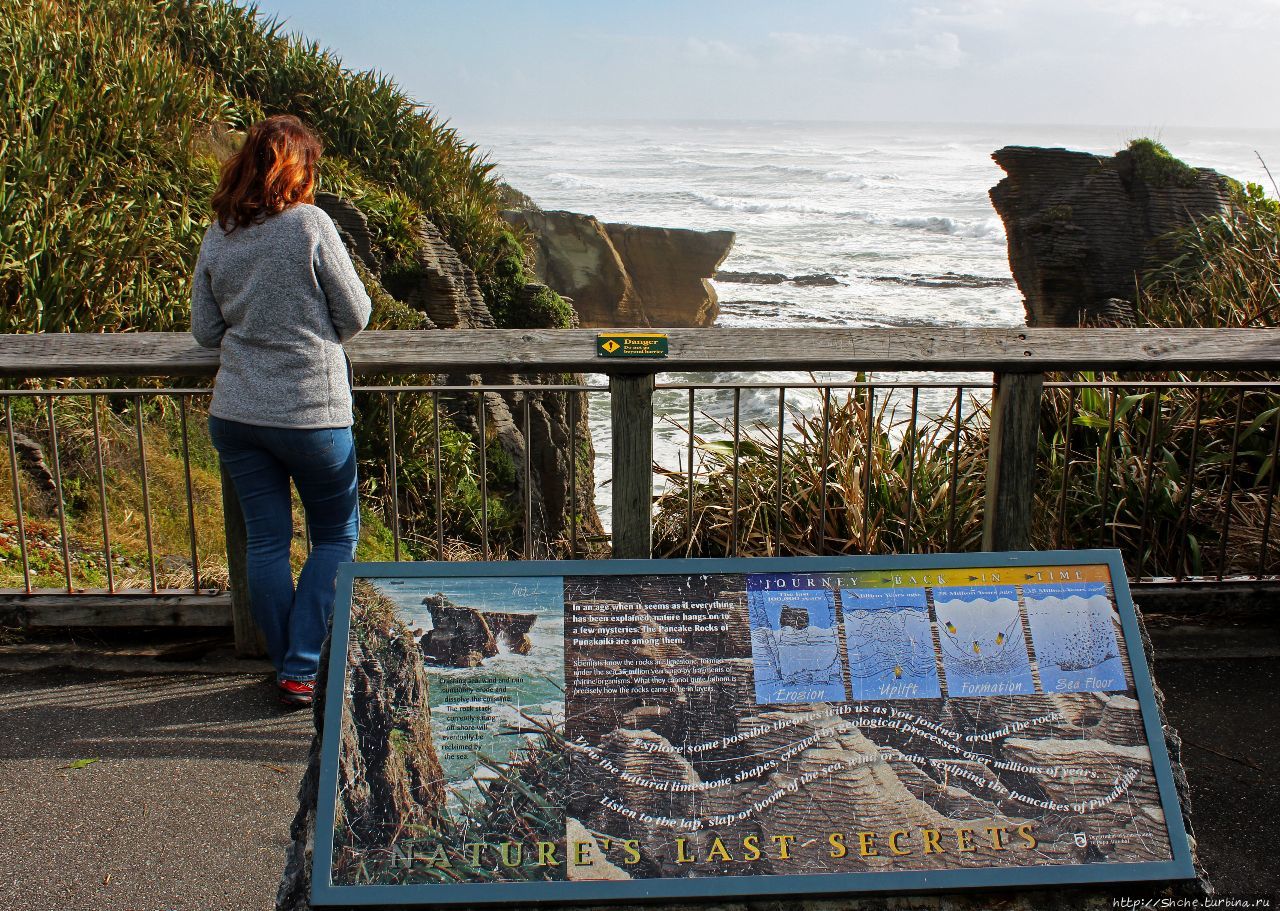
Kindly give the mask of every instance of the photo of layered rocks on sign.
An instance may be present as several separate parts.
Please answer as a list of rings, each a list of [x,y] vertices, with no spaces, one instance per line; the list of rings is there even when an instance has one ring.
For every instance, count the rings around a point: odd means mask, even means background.
[[[556,866],[545,862],[549,850],[560,854],[566,828],[562,808],[567,764],[563,746],[563,597],[559,578],[481,579],[403,578],[357,580],[353,593],[338,789],[333,870],[334,884],[522,881],[561,878]]]
[[[1036,678],[1035,650],[1074,655],[1081,648],[1049,641],[1097,630],[1090,613],[1056,626],[1042,623],[1033,647],[1017,585],[983,592],[937,587],[946,610],[921,614],[917,596],[897,605],[867,597],[864,605],[892,608],[885,616],[918,637],[921,618],[932,623],[934,671],[912,666],[913,678],[937,682],[910,698],[768,703],[758,699],[748,589],[796,593],[815,589],[836,596],[846,617],[864,584],[858,578],[781,574],[566,579],[567,737],[571,758],[567,814],[572,830],[589,838],[576,852],[586,862],[566,867],[568,878],[635,878],[921,870],[1170,860],[1170,842],[1126,652],[1119,653],[1124,689],[1045,693]],[[982,696],[956,696],[947,675],[953,666],[959,683],[980,681]],[[868,653],[844,640],[841,661]],[[957,653],[950,666],[943,658],[942,639]],[[1010,686],[998,686],[1001,669],[1008,670]]]

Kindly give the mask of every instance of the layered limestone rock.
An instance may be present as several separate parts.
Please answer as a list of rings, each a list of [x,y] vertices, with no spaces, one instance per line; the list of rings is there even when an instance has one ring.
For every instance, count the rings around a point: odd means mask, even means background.
[[[537,618],[535,614],[528,614],[497,612],[489,612],[484,616],[501,647],[512,654],[527,655],[531,653],[533,648],[532,640],[529,634]]]
[[[659,327],[705,327],[713,324],[719,312],[717,295],[710,281],[732,248],[735,235],[728,231],[703,231],[609,223],[604,226],[632,281],[648,325]]]
[[[514,467],[516,489],[512,500],[529,505],[531,538],[537,556],[549,556],[552,543],[569,537],[570,512],[576,512],[580,537],[587,539],[598,538],[604,533],[594,506],[594,453],[589,432],[585,397],[576,393],[541,394],[519,391],[497,394],[441,396],[442,405],[456,425],[467,431],[480,446],[495,442]],[[417,226],[413,268],[382,280],[389,293],[429,318],[429,329],[492,329],[496,325],[473,271],[466,265],[434,224],[422,218]],[[383,274],[364,215],[355,204],[332,194],[317,194],[316,203],[332,216],[352,251],[375,276]],[[440,379],[450,385],[492,384],[536,387],[534,378],[501,372],[489,374],[445,374]],[[578,396],[572,428],[568,395]],[[484,407],[485,440],[481,441],[480,407]],[[569,461],[575,448],[576,472],[570,472]],[[524,409],[528,403],[527,440]],[[576,491],[570,488],[570,475],[574,475]]]
[[[388,850],[408,826],[420,826],[438,817],[444,806],[444,774],[431,739],[429,691],[422,657],[408,630],[395,618],[389,601],[376,593],[368,583],[358,582],[352,609],[352,636],[347,659],[349,710],[332,715],[341,726],[342,751],[337,776],[338,799],[335,822],[347,840],[334,843],[335,861],[340,864],[346,846]],[[324,681],[328,673],[329,646],[326,642],[314,706],[317,733],[312,744],[308,767],[299,790],[299,808],[291,828],[292,840],[275,906],[281,911],[307,911],[310,907],[310,878],[319,774],[320,733],[325,716]]]
[[[433,629],[421,638],[420,646],[426,659],[435,664],[456,667],[475,667],[504,649],[515,654],[528,655],[533,648],[529,634],[537,615],[487,611],[483,612],[471,607],[455,605],[443,593],[425,597],[422,602],[431,616]]]
[[[1144,269],[1167,260],[1173,254],[1162,236],[1199,218],[1224,211],[1228,205],[1228,180],[1210,169],[1184,169],[1173,179],[1150,178],[1136,154],[1126,149],[1110,157],[1062,149],[1010,146],[995,152],[992,157],[1007,174],[990,192],[991,201],[1005,224],[1011,269],[1023,296],[1029,326],[1075,326],[1084,323],[1111,325],[1132,324],[1137,281]]]
[[[700,231],[601,222],[592,216],[563,211],[520,209],[503,212],[509,222],[527,231],[532,241],[537,275],[546,285],[572,301],[582,327],[702,327],[712,325],[718,313],[717,295],[709,281],[732,248],[734,233],[726,231]]]

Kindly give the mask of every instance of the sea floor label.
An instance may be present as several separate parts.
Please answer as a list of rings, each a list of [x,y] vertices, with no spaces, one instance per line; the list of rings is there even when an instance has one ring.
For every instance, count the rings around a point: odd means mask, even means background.
[[[1190,878],[1191,859],[1122,564],[1114,551],[777,560],[347,565],[339,579],[316,833],[313,904],[352,906],[804,894]]]

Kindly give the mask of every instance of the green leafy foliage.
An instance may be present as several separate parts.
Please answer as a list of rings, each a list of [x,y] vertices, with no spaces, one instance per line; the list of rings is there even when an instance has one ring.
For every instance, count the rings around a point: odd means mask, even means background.
[[[433,112],[415,103],[382,73],[350,71],[335,55],[313,42],[285,35],[281,22],[225,0],[0,0],[0,264],[0,332],[162,330],[186,329],[190,272],[208,217],[220,159],[237,147],[239,132],[264,115],[293,112],[311,125],[325,142],[321,186],[354,199],[368,217],[376,248],[391,270],[411,268],[417,220],[429,217],[489,290],[510,301],[523,274],[523,251],[500,216],[501,190],[483,153]]]
[[[1194,185],[1199,176],[1199,172],[1171,154],[1163,144],[1146,137],[1132,140],[1127,147],[1127,151],[1132,158],[1136,173],[1152,186],[1161,188],[1174,187],[1188,187]]]

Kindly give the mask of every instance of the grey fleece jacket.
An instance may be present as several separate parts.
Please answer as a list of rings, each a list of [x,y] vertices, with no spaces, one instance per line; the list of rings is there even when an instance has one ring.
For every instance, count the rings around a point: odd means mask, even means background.
[[[220,349],[220,363],[209,413],[223,419],[264,426],[298,428],[346,427],[353,423],[348,364],[342,345],[367,325],[372,305],[330,216],[314,205],[299,204],[259,223],[224,233],[215,220],[204,235],[193,278],[190,331],[201,346]]]

